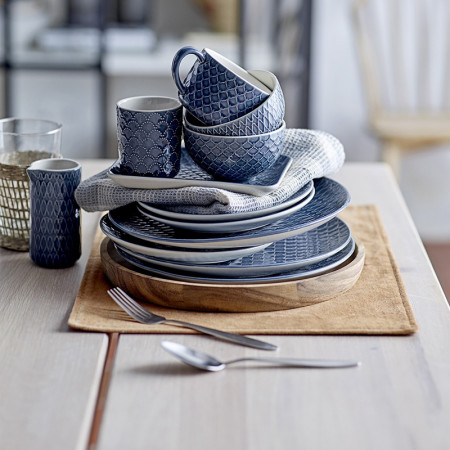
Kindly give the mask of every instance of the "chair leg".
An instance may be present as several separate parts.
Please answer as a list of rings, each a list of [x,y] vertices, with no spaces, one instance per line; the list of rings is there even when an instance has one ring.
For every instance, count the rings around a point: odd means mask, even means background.
[[[389,164],[397,181],[399,181],[400,177],[401,167],[402,153],[402,148],[397,144],[393,142],[389,141],[385,141],[383,145],[382,154],[382,160]]]

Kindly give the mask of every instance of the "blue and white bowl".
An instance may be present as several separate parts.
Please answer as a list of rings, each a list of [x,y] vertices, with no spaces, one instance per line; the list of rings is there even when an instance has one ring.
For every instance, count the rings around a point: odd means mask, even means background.
[[[183,47],[175,55],[172,64],[172,75],[179,92],[179,98],[184,107],[195,117],[203,123],[209,125],[216,125],[228,122],[246,114],[263,102],[270,94],[270,89],[244,69],[215,51],[205,48],[201,52],[192,47]],[[181,80],[179,71],[181,62],[188,55],[195,55],[197,59],[185,79]]]
[[[246,114],[234,120],[218,125],[206,126],[187,111],[185,117],[184,122],[186,127],[193,131],[204,134],[226,136],[247,136],[268,133],[279,129],[283,122],[285,111],[285,99],[279,81],[273,73],[267,71],[257,70],[249,70],[248,72],[271,90],[271,94],[258,106],[254,109]]]
[[[283,149],[286,125],[284,121],[277,130],[267,133],[249,136],[218,136],[199,133],[184,126],[184,137],[186,150],[197,165],[217,179],[222,179],[239,182],[245,181],[269,168],[277,160]]]

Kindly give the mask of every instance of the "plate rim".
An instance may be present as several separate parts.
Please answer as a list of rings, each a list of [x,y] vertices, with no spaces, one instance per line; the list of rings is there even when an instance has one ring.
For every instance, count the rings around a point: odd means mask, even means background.
[[[281,268],[282,272],[287,272],[295,270],[305,266],[318,263],[325,259],[329,258],[338,253],[346,247],[352,239],[351,230],[347,223],[343,220],[339,218],[335,218],[331,220],[336,220],[342,223],[348,234],[344,242],[339,244],[336,248],[322,254],[299,261],[294,261],[287,264],[256,265],[241,267],[218,266],[217,265],[205,267],[197,264],[187,264],[179,261],[171,262],[152,257],[146,258],[141,258],[134,254],[130,255],[154,265],[182,271],[190,271],[199,274],[211,274],[218,277],[227,276],[227,274],[242,273],[250,275],[252,269],[262,274],[268,270],[277,270]],[[265,251],[268,246],[258,251]],[[223,275],[218,274],[219,271],[223,271]],[[277,273],[281,272],[272,272],[272,274]],[[265,274],[270,276],[270,273]],[[212,272],[216,272],[214,275]]]
[[[232,218],[228,221],[243,220],[247,218],[258,217],[261,215],[278,211],[288,207],[298,202],[307,197],[314,188],[314,183],[312,179],[305,185],[283,202],[269,207],[251,211],[235,213],[213,214],[200,214],[180,213],[159,208],[146,202],[138,201],[137,203],[142,207],[156,214],[177,220],[195,221],[202,222],[222,222],[221,218]],[[297,197],[298,193],[306,187],[305,191],[301,196]],[[160,213],[162,210],[163,214]]]
[[[100,229],[105,235],[115,243],[117,243],[137,253],[141,253],[142,249],[146,252],[149,248],[149,247],[124,240],[113,236],[105,231],[105,222],[109,220],[108,215],[104,215],[100,220]],[[201,261],[211,261],[211,258],[207,258],[206,255],[219,257],[218,256],[235,251],[240,253],[246,249],[250,250],[256,248],[255,252],[261,250],[266,247],[271,245],[272,242],[255,246],[232,248],[219,249],[206,252],[202,252],[197,250],[198,256],[205,255],[205,258],[200,258]],[[168,257],[179,258],[180,254],[189,254],[193,257],[192,249],[188,249],[188,253],[179,247],[173,247],[169,249],[160,249],[154,248],[153,250],[157,253],[161,252],[166,255],[166,260]],[[114,227],[114,224],[108,224],[109,227]],[[234,257],[228,260],[240,258],[239,257]],[[132,249],[134,248],[139,248],[141,251]],[[200,262],[197,258],[194,262]],[[160,259],[164,259],[161,255]],[[133,245],[133,248],[129,247]],[[147,255],[151,257],[153,255]],[[122,231],[118,230],[122,233]]]
[[[172,220],[152,214],[146,211],[143,211],[140,205],[135,206],[139,212],[149,218],[171,226],[175,228],[211,234],[217,234],[241,232],[262,227],[263,226],[268,225],[284,218],[288,215],[296,212],[304,207],[313,200],[315,190],[313,189],[308,196],[293,205],[275,213],[247,219],[228,222],[188,222]],[[206,231],[202,229],[208,227],[212,227],[219,231]],[[239,229],[229,229],[237,227]],[[229,227],[228,230],[224,228]]]
[[[175,281],[182,283],[200,284],[202,285],[229,286],[234,285],[238,286],[247,285],[260,285],[287,282],[298,281],[320,275],[332,270],[349,260],[354,253],[356,246],[355,240],[352,235],[349,244],[340,252],[344,252],[348,246],[350,246],[343,256],[329,266],[308,272],[302,275],[295,274],[287,275],[285,274],[271,275],[263,277],[239,278],[215,278],[195,277],[182,274],[174,274],[158,268],[152,269],[147,269],[143,266],[136,265],[131,262],[119,252],[119,255],[131,265],[145,271],[147,275],[166,280]]]

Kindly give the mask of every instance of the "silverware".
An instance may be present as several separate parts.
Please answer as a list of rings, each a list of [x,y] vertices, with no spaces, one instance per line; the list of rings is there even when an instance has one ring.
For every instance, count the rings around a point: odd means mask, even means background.
[[[269,343],[244,336],[213,329],[182,321],[169,319],[152,313],[148,311],[141,306],[120,288],[118,287],[106,291],[111,297],[120,307],[132,317],[139,322],[147,324],[170,323],[193,329],[199,332],[213,336],[223,340],[246,346],[263,350],[276,350],[277,346]]]
[[[168,352],[187,364],[202,370],[211,371],[219,371],[224,369],[227,365],[239,362],[248,361],[266,362],[266,363],[289,367],[316,368],[341,368],[354,367],[361,364],[356,361],[328,360],[303,359],[287,358],[252,357],[240,358],[224,362],[218,360],[212,356],[189,348],[181,344],[169,341],[162,341],[161,346]]]

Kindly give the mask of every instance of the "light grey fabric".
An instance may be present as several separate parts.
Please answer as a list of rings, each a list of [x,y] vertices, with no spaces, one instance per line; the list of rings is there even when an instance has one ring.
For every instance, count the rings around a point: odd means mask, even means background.
[[[106,170],[82,182],[75,193],[76,199],[81,208],[89,212],[110,210],[133,202],[140,201],[158,204],[179,212],[196,214],[223,214],[256,210],[269,207],[286,200],[307,183],[313,179],[329,175],[338,171],[344,163],[345,155],[342,144],[333,136],[325,132],[305,129],[287,129],[283,154],[293,157],[293,163],[279,186],[275,191],[260,197],[230,192],[222,189],[199,187],[190,187],[163,190],[135,189],[126,188],[118,185],[109,178]]]

